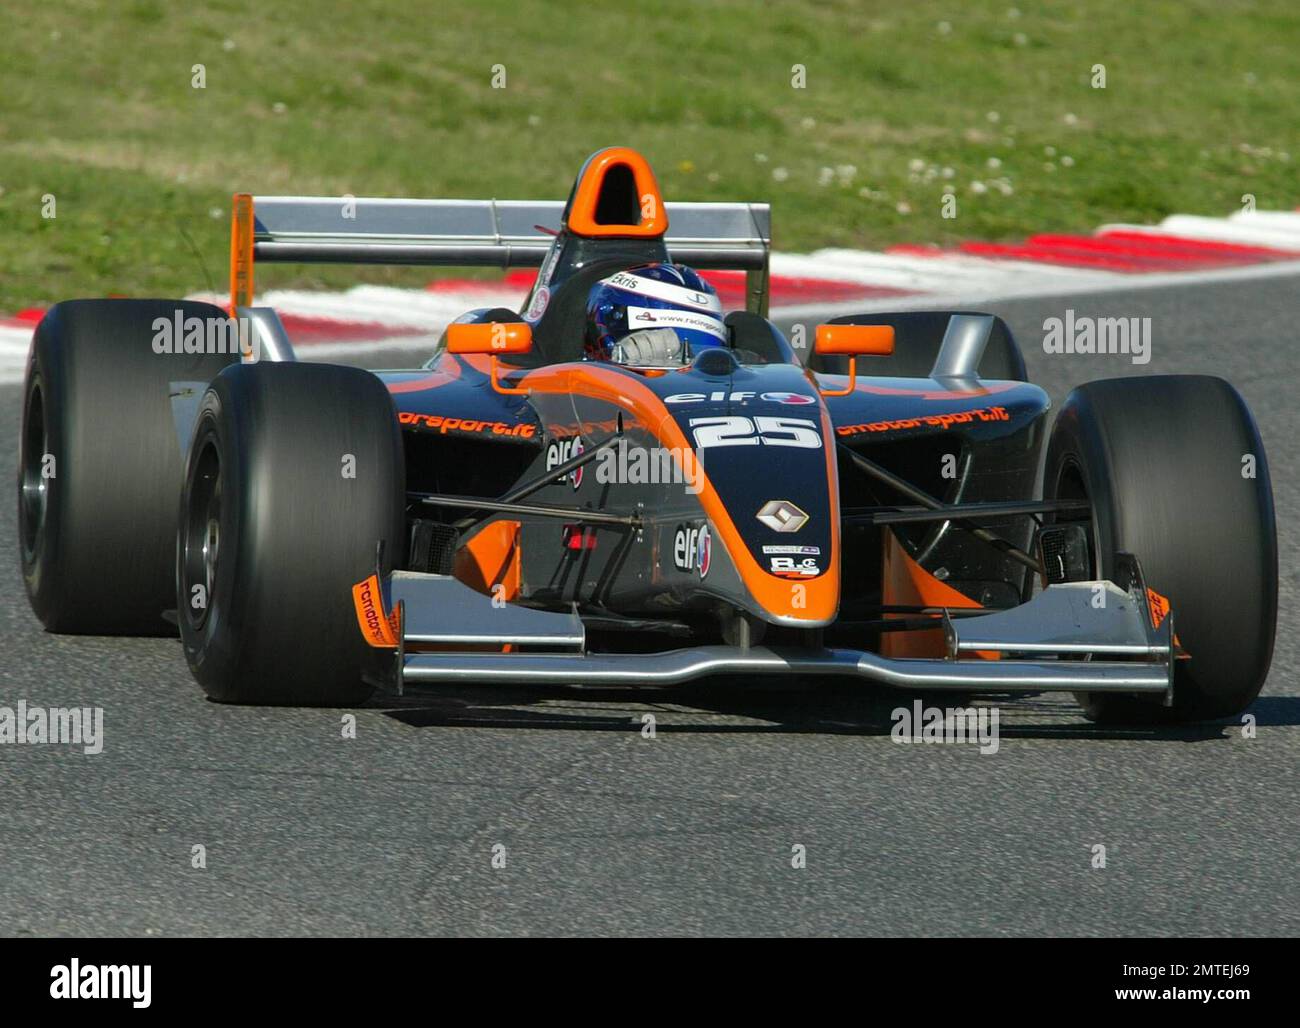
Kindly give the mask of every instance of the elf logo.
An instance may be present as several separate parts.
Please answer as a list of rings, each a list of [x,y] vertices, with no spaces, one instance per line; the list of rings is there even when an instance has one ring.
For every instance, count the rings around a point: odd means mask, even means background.
[[[571,439],[558,439],[551,442],[547,448],[546,469],[549,471],[581,455],[585,450],[580,436],[576,436]],[[582,481],[584,468],[580,467],[569,473],[567,477],[574,490],[578,489]],[[562,483],[566,478],[562,476],[556,479],[556,483]]]
[[[697,570],[701,579],[705,578],[711,564],[711,534],[707,524],[696,526],[684,524],[678,526],[675,533],[673,551],[674,565],[678,570],[685,571]]]
[[[751,391],[731,391],[720,390],[707,393],[684,393],[668,395],[663,402],[667,404],[689,404],[707,402],[721,402],[744,403],[756,397],[761,401],[788,405],[814,405],[817,401],[813,395],[784,391],[773,391],[758,393]]]

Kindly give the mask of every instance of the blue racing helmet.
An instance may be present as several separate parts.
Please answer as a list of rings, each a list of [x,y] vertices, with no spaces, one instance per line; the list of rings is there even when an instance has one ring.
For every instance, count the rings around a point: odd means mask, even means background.
[[[594,285],[588,294],[585,345],[590,358],[631,364],[656,365],[683,363],[703,349],[727,344],[727,330],[723,322],[721,305],[714,288],[693,270],[685,266],[668,263],[651,263],[613,274]]]

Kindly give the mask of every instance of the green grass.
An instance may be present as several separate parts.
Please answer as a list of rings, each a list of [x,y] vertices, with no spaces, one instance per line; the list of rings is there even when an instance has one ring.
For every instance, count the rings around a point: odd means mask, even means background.
[[[747,199],[773,202],[776,245],[785,250],[1021,236],[1042,229],[1086,231],[1108,220],[1151,221],[1174,211],[1227,214],[1250,192],[1265,209],[1299,204],[1300,10],[1292,0],[1263,3],[1200,0],[811,2],[753,3],[665,0],[653,5],[524,1],[453,4],[390,0],[208,0],[192,6],[156,0],[5,0],[0,84],[0,311],[78,294],[174,295],[225,282],[230,192],[562,198],[582,158],[601,146],[623,142],[647,153],[669,199]],[[360,277],[353,268],[260,268],[259,285],[342,285]],[[368,280],[417,283],[427,271],[369,269]],[[958,217],[940,217],[944,187],[956,190]],[[1105,64],[1107,89],[1090,87],[1092,65]],[[491,89],[492,65],[505,64],[507,88]],[[191,88],[191,67],[206,66],[206,89]],[[806,66],[806,89],[790,86],[794,64]],[[57,218],[40,217],[45,194],[56,196]]]

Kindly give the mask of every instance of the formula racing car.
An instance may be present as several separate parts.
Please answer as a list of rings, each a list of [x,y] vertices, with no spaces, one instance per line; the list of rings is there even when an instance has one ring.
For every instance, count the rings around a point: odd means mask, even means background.
[[[213,700],[248,704],[355,705],[373,694],[465,683],[667,685],[716,676],[843,676],[914,690],[1075,693],[1094,720],[1154,722],[1225,717],[1243,711],[1259,693],[1271,660],[1277,606],[1277,552],[1268,466],[1255,421],[1234,387],[1212,376],[1154,376],[1091,382],[1072,391],[1049,428],[1049,396],[1030,382],[1010,328],[996,316],[959,310],[852,315],[785,334],[767,318],[770,232],[767,204],[664,203],[649,164],[633,149],[602,149],[585,163],[566,202],[234,197],[230,308],[186,300],[76,300],[55,305],[36,328],[25,385],[18,488],[22,570],[33,611],[52,633],[179,634],[193,676]],[[275,310],[253,305],[254,264],[273,261],[537,267],[537,278],[520,310],[474,309],[452,323],[420,367],[380,371],[298,360]],[[746,308],[727,312],[699,268],[743,272]]]

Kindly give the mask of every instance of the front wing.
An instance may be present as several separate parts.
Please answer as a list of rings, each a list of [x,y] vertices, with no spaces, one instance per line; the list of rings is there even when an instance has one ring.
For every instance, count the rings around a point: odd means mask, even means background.
[[[840,675],[913,690],[1110,692],[1156,694],[1171,702],[1176,648],[1172,614],[1156,617],[1139,572],[1126,590],[1108,580],[1053,584],[1019,607],[970,616],[972,611],[946,611],[936,622],[944,628],[947,655],[930,658],[894,658],[852,648],[701,646],[648,653],[595,652],[588,648],[585,628],[579,612],[537,610],[485,596],[450,576],[397,571],[387,576],[374,575],[354,588],[359,628],[372,646],[393,651],[390,685],[399,694],[412,684],[471,683],[562,685],[673,685],[717,675]]]

